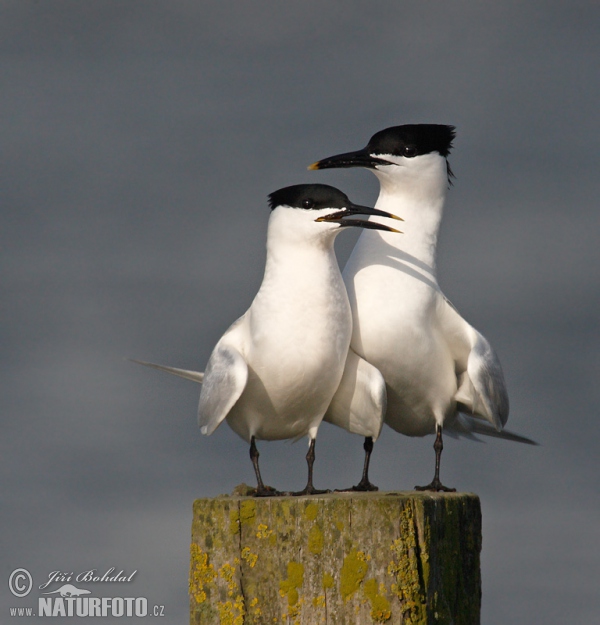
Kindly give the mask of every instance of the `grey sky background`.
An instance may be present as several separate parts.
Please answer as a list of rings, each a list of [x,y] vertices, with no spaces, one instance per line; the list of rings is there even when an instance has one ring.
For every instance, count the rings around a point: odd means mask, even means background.
[[[193,499],[231,491],[237,483],[254,481],[246,444],[224,424],[208,439],[195,426],[199,386],[124,361],[131,357],[202,370],[218,337],[249,305],[262,279],[269,192],[302,181],[337,185],[359,204],[376,201],[376,178],[364,171],[308,172],[306,166],[319,158],[363,147],[374,132],[391,125],[423,122],[456,124],[457,138],[450,162],[457,177],[447,199],[438,255],[440,285],[462,314],[491,340],[503,363],[512,404],[508,427],[542,443],[536,448],[504,442],[447,441],[442,466],[443,482],[480,495],[483,512],[483,624],[597,623],[600,526],[598,408],[600,398],[598,194],[600,6],[593,2],[255,2],[3,0],[0,5],[2,280],[0,368],[2,521],[0,570],[3,623],[9,606],[36,605],[38,592],[20,601],[8,593],[6,581],[13,568],[27,567],[39,585],[51,571],[138,570],[131,592],[165,606],[169,624],[187,622],[188,547]],[[432,478],[434,438],[408,439],[386,428],[373,453],[372,480],[385,490],[405,490]],[[362,463],[362,440],[324,423],[317,440],[316,486],[338,488],[357,481]],[[305,442],[259,444],[264,479],[281,488],[301,488],[305,480]],[[336,246],[343,264],[356,236],[345,232]]]

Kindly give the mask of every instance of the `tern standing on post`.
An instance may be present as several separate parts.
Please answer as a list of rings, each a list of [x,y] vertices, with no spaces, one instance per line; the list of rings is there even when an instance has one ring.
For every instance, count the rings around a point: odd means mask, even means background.
[[[372,171],[380,181],[380,192],[376,205],[380,210],[401,212],[405,222],[403,237],[392,237],[380,232],[362,232],[343,272],[353,314],[351,350],[377,368],[384,376],[387,386],[387,407],[385,422],[395,430],[410,437],[435,433],[436,462],[434,480],[422,490],[453,490],[442,485],[439,478],[439,466],[442,447],[442,430],[468,434],[475,432],[526,442],[533,442],[502,430],[509,413],[508,397],[500,363],[488,341],[462,318],[441,292],[436,279],[436,245],[446,192],[452,175],[447,160],[455,134],[453,126],[421,124],[392,127],[375,134],[364,149],[327,158],[311,165],[309,169],[364,167]],[[367,466],[372,444],[367,438],[365,445]],[[362,489],[373,487],[363,475]]]
[[[352,329],[351,311],[346,291],[333,249],[334,239],[344,226],[352,226],[396,232],[393,228],[370,221],[353,219],[356,214],[394,217],[390,213],[353,204],[341,191],[327,185],[311,184],[282,188],[269,196],[272,211],[268,225],[266,266],[262,284],[248,311],[229,328],[214,348],[204,373],[198,416],[202,433],[210,435],[224,419],[235,432],[248,442],[258,484],[257,496],[278,494],[264,485],[259,470],[256,440],[279,440],[309,436],[308,482],[301,494],[316,494],[312,476],[315,440],[320,423],[341,380],[348,352]],[[375,418],[382,424],[384,399]],[[379,390],[385,398],[385,389],[382,383]]]

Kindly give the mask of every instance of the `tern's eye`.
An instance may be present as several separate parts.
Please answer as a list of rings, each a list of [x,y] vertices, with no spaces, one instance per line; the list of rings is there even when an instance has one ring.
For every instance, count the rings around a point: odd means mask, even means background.
[[[308,209],[313,209],[315,205],[315,204],[314,200],[310,199],[306,199],[302,201],[303,208]]]
[[[408,145],[404,147],[403,152],[403,156],[408,157],[413,157],[417,155],[417,150],[416,146],[412,145]]]

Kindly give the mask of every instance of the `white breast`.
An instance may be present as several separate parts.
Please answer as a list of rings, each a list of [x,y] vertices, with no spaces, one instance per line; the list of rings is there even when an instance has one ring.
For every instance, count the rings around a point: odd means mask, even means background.
[[[249,368],[249,377],[245,391],[226,419],[233,429],[247,440],[252,436],[269,440],[300,437],[318,426],[340,381],[351,338],[352,324],[349,302],[333,250],[333,235],[321,245],[309,244],[299,236],[295,241],[288,223],[282,236],[277,237],[277,216],[274,210],[275,224],[270,223],[268,255],[263,283],[246,317],[243,353]]]
[[[437,319],[438,308],[443,298],[437,282],[435,266],[435,250],[444,196],[425,197],[423,202],[416,202],[413,196],[390,195],[382,192],[376,207],[401,215],[405,220],[403,227],[404,234],[393,237],[381,232],[363,231],[343,272],[352,309],[353,323],[352,349],[382,372],[388,388],[388,404],[385,421],[393,428],[408,435],[422,435],[434,431],[436,421],[442,420],[450,405],[457,386],[453,359]]]

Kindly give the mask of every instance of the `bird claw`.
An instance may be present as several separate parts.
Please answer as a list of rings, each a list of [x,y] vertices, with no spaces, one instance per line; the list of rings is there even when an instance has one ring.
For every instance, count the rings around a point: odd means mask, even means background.
[[[332,491],[327,489],[325,490],[318,490],[311,486],[307,486],[306,488],[301,491],[295,492],[285,493],[291,496],[303,496],[312,495],[327,494]]]
[[[438,479],[434,479],[429,485],[423,486],[415,486],[415,490],[417,491],[452,492],[456,492],[456,488],[450,488],[443,485]]]
[[[284,496],[286,493],[278,491],[272,487],[268,486],[265,486],[261,488],[256,488],[252,494],[252,496],[257,497],[271,497]]]
[[[349,488],[345,489],[336,489],[335,492],[374,492],[380,489],[369,481],[365,481],[361,480],[358,484]]]

